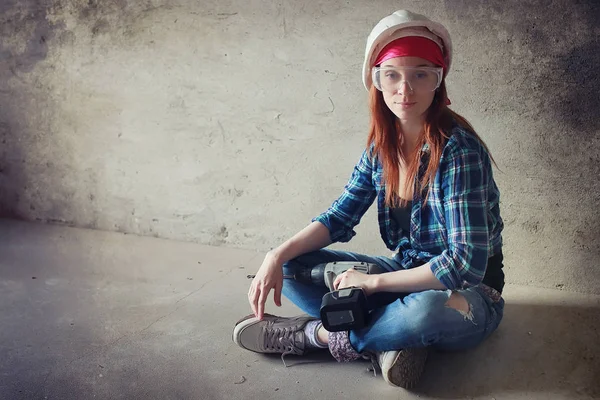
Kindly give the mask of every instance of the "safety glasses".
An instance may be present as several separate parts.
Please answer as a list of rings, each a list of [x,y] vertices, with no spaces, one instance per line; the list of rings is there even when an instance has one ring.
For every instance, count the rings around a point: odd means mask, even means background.
[[[405,84],[411,91],[418,92],[429,92],[434,91],[440,86],[443,75],[443,68],[439,67],[387,67],[373,67],[372,72],[372,80],[375,87],[382,92],[404,92]]]

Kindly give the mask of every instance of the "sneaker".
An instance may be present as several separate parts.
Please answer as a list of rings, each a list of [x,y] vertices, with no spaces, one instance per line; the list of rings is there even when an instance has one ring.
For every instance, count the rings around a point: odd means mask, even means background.
[[[413,388],[418,382],[423,372],[428,352],[427,348],[412,348],[395,351],[387,351],[377,353],[377,360],[385,381],[390,385],[400,387],[407,389]]]
[[[233,335],[233,341],[241,347],[248,350],[259,353],[280,353],[283,363],[287,367],[284,357],[290,354],[301,355],[305,354],[307,347],[307,340],[305,336],[304,329],[307,323],[317,318],[306,315],[295,317],[279,317],[265,313],[262,322],[252,314],[243,318],[235,324]]]

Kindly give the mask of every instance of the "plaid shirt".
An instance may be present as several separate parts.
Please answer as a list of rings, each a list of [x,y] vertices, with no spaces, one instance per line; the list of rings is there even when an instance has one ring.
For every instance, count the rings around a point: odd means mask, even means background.
[[[329,230],[332,242],[347,242],[356,234],[353,229],[376,198],[381,237],[389,249],[398,252],[403,268],[412,268],[429,262],[433,274],[449,289],[458,289],[478,285],[482,280],[486,271],[488,258],[501,251],[503,225],[499,208],[499,192],[493,177],[491,162],[489,155],[479,141],[463,128],[455,126],[443,150],[438,170],[432,183],[420,193],[415,193],[411,215],[410,232],[403,231],[391,217],[390,208],[385,205],[385,185],[383,181],[383,168],[376,155],[372,155],[372,148],[364,151],[341,195],[327,211],[312,220],[322,222]],[[429,150],[426,144],[421,154],[420,177],[425,170],[429,156]],[[423,202],[427,189],[431,189],[427,201]]]

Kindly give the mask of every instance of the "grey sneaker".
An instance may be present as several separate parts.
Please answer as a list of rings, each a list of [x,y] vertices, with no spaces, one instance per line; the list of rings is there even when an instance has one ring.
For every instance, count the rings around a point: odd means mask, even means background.
[[[413,388],[418,382],[423,372],[428,353],[428,348],[412,348],[395,351],[387,351],[377,353],[377,360],[385,381],[390,385],[400,387],[407,389]]]
[[[262,322],[252,314],[243,318],[235,324],[233,335],[233,341],[241,347],[248,350],[259,353],[280,353],[283,363],[287,367],[284,357],[289,354],[302,355],[306,352],[306,338],[304,332],[304,328],[309,321],[316,319],[307,315],[295,317],[279,317],[265,313]]]

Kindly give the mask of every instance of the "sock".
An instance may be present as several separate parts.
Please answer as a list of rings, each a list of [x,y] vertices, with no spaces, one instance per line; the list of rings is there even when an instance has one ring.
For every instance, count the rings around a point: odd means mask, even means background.
[[[308,322],[304,330],[305,335],[307,339],[307,347],[309,348],[324,349],[328,347],[328,345],[321,342],[317,337],[317,333],[322,324],[320,320],[313,320]]]

